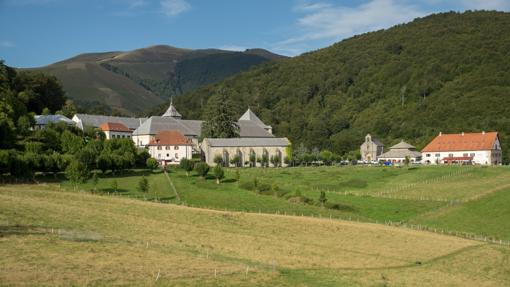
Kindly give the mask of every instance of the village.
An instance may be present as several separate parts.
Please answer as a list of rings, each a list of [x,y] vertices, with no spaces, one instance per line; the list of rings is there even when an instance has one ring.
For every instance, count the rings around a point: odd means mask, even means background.
[[[131,139],[138,148],[147,149],[152,158],[156,159],[160,166],[177,165],[184,159],[198,158],[210,165],[216,165],[221,157],[222,166],[251,167],[266,166],[265,162],[273,162],[275,166],[285,167],[291,165],[288,149],[291,144],[287,137],[274,137],[271,126],[267,125],[249,108],[237,121],[240,131],[238,138],[203,138],[200,142],[202,121],[183,119],[171,101],[167,110],[163,115],[146,118],[138,118],[80,114],[76,114],[70,119],[61,115],[36,115],[36,128],[40,129],[50,122],[63,122],[78,127],[83,130],[87,127],[99,128],[105,135],[106,139]],[[481,132],[476,133],[440,134],[420,151],[404,140],[386,150],[384,144],[378,139],[367,134],[360,148],[360,158],[355,161],[356,164],[402,165],[406,164],[441,165],[457,164],[462,165],[502,165],[502,155],[498,132]]]

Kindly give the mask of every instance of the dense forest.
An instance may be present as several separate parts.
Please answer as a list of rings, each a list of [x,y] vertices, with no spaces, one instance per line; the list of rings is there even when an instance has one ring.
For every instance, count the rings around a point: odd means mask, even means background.
[[[329,149],[341,155],[357,150],[367,132],[382,139],[387,148],[403,139],[421,148],[440,132],[453,133],[483,131],[499,131],[504,149],[504,158],[508,162],[510,153],[510,14],[499,12],[468,12],[462,13],[443,13],[417,19],[410,23],[353,37],[326,48],[277,62],[269,62],[233,77],[177,98],[174,102],[185,118],[198,119],[204,117],[207,100],[216,90],[223,89],[239,104],[239,116],[249,105],[265,123],[272,125],[276,134],[289,137],[294,145],[303,144],[309,149]],[[156,112],[161,112],[166,107],[162,106]]]

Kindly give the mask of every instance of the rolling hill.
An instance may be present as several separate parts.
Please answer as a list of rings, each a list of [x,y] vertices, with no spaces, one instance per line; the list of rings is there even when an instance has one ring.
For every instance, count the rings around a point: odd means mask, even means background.
[[[366,132],[381,138],[387,148],[403,139],[421,148],[440,132],[452,132],[492,130],[499,131],[503,145],[505,162],[510,158],[510,13],[481,11],[475,12],[435,14],[387,29],[356,36],[325,48],[283,61],[266,63],[218,83],[197,90],[177,99],[175,103],[180,112],[187,118],[201,118],[204,112],[203,107],[209,96],[222,86],[239,104],[239,115],[248,105],[268,124],[272,125],[276,134],[289,137],[295,145],[303,144],[308,148],[329,149],[340,154],[345,154],[358,149]]]
[[[196,50],[175,48],[170,46],[158,45],[126,52],[111,52],[82,54],[35,70],[54,75],[61,81],[68,97],[74,100],[78,106],[91,112],[102,113],[109,113],[116,111],[127,114],[136,114],[163,102],[167,102],[169,97],[191,91],[199,87],[216,82],[232,75],[248,69],[253,66],[267,61],[285,58],[261,49],[250,49],[243,52],[236,52],[213,49]]]

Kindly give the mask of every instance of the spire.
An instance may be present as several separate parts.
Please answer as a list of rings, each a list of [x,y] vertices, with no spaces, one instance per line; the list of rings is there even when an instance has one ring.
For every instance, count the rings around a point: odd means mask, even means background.
[[[178,119],[180,119],[182,118],[181,114],[177,111],[173,104],[173,96],[171,96],[170,103],[170,105],[167,110],[162,116],[163,117],[170,117]]]

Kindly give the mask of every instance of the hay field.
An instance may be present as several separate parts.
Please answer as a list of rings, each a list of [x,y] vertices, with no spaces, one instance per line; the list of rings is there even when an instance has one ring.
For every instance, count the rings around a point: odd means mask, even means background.
[[[19,185],[0,187],[0,282],[5,285],[82,285],[237,286],[379,286],[385,282],[398,286],[438,286],[443,284],[453,286],[501,286],[510,284],[509,248],[489,245],[484,243],[430,233],[372,224],[313,218],[225,212],[199,209],[120,198],[105,197],[76,192],[53,191],[53,186]]]

